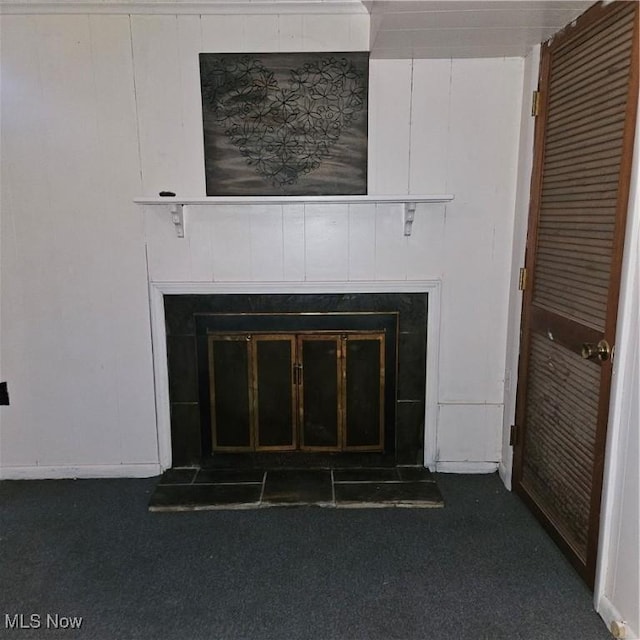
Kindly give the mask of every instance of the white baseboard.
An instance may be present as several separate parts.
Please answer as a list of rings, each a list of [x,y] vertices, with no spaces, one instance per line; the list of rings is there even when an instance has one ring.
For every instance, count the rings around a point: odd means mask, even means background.
[[[438,461],[436,464],[436,471],[442,473],[473,474],[483,474],[494,473],[498,468],[498,463],[496,462],[455,461],[451,462],[443,461]]]
[[[5,466],[0,468],[0,479],[5,480],[63,479],[90,478],[144,478],[156,476],[161,474],[161,468],[159,463],[141,463],[137,464],[107,465],[50,466]]]
[[[604,594],[600,599],[596,610],[606,625],[608,630],[611,632],[611,626],[614,622],[618,624],[624,623],[625,633],[624,640],[640,640],[640,635],[639,630],[631,628],[624,618],[613,604]]]
[[[512,490],[512,477],[511,470],[507,469],[503,462],[499,462],[498,469],[499,475],[502,481],[506,488],[510,491]]]

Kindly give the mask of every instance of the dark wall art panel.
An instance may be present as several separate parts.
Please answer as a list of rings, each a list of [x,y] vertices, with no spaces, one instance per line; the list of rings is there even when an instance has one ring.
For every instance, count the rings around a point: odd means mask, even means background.
[[[208,196],[261,195],[359,195],[367,193],[368,52],[342,53],[200,54],[206,182],[206,191]]]

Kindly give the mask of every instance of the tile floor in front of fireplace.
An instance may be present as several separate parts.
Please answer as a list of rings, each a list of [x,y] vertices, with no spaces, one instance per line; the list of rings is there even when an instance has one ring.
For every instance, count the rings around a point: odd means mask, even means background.
[[[290,506],[315,506],[341,508],[381,508],[386,507],[429,508],[445,506],[434,478],[427,468],[400,466],[379,468],[301,469],[245,469],[171,468],[164,473],[150,499],[149,506],[150,511],[186,511],[216,509],[248,509]]]

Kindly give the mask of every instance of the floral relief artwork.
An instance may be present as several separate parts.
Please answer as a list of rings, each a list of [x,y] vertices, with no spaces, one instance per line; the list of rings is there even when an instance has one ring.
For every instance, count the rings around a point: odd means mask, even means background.
[[[367,193],[368,52],[341,53],[199,54],[203,112],[206,190],[208,196],[269,195],[358,195]]]

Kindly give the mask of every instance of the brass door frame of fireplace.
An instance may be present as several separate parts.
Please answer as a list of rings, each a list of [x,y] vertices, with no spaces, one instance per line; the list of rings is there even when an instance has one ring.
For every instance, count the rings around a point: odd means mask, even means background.
[[[315,331],[262,332],[212,332],[208,334],[209,390],[211,422],[212,449],[213,453],[288,451],[299,450],[309,452],[367,452],[380,452],[384,450],[385,331]],[[336,376],[335,402],[336,410],[335,444],[310,444],[310,437],[305,444],[305,432],[307,428],[305,421],[305,387],[306,371],[312,367],[309,360],[305,363],[304,348],[312,343],[333,342],[335,346]],[[368,343],[377,342],[378,371],[377,388],[379,404],[378,408],[377,443],[349,445],[347,425],[349,420],[347,390],[349,379],[348,355],[350,344],[354,346],[360,341]],[[259,381],[259,345],[276,342],[289,342],[289,382],[280,389],[288,388],[290,393],[287,402],[290,412],[290,439],[287,443],[261,445],[260,413],[262,406],[260,402],[261,385]],[[221,377],[216,362],[215,343],[238,343],[232,367],[240,367],[240,375],[227,368],[227,375],[236,380],[236,393],[246,405],[245,438],[243,442],[222,444],[221,427],[218,423],[217,401],[220,396],[222,405],[230,399],[217,391],[218,384],[216,376]],[[246,379],[246,385],[240,383],[240,379]],[[244,342],[246,349],[239,347]]]

